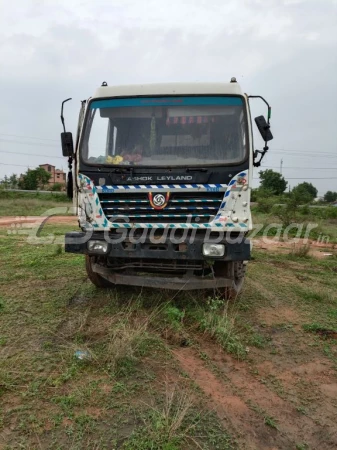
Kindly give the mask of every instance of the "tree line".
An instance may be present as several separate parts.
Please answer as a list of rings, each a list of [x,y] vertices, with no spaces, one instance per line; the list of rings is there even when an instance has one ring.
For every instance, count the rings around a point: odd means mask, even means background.
[[[15,173],[10,176],[5,176],[0,182],[1,188],[6,189],[38,190],[44,190],[48,186],[49,188],[49,179],[51,178],[51,174],[41,167],[38,167],[34,169],[28,169],[25,173],[18,176]],[[51,190],[56,191],[61,191],[64,186],[60,183],[56,183],[51,186]]]
[[[270,196],[279,196],[284,195],[288,185],[288,183],[282,175],[278,172],[276,172],[271,169],[267,169],[267,170],[259,172],[260,182],[260,187],[254,191],[254,198]],[[317,198],[318,190],[312,183],[304,181],[293,188],[288,194],[297,199],[302,203],[309,203]],[[337,200],[337,192],[327,191],[323,197],[325,202],[331,203]]]

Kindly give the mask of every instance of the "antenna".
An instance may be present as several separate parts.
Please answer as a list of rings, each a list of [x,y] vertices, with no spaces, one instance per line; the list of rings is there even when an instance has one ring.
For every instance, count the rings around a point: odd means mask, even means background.
[[[72,100],[72,98],[69,98],[67,99],[62,102],[61,111],[61,121],[63,126],[64,132],[66,132],[65,125],[64,121],[63,112],[64,103],[70,101],[68,100]]]

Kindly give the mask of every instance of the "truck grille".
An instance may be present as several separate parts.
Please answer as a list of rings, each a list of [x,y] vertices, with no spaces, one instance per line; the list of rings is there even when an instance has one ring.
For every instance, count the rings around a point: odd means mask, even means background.
[[[128,192],[124,193],[98,193],[99,197],[104,214],[110,220],[116,222],[124,222],[126,216],[131,222],[144,223],[184,223],[188,221],[192,223],[208,223],[217,213],[223,198],[224,192],[172,192],[167,206],[161,210],[156,210],[152,208],[147,193]]]

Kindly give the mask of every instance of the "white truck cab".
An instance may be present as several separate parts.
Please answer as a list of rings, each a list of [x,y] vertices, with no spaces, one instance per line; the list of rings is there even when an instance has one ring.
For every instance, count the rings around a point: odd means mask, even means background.
[[[258,116],[255,121],[266,143],[263,151],[254,151],[252,127],[248,97],[233,77],[230,83],[178,83],[120,86],[108,86],[105,82],[88,101],[82,102],[75,146],[71,134],[65,130],[62,107],[61,115],[64,131],[61,135],[63,154],[69,158],[68,194],[72,196],[78,212],[80,231],[66,234],[66,252],[85,254],[88,277],[95,285],[102,287],[123,284],[179,289],[217,288],[225,297],[237,295],[242,288],[246,264],[250,257],[250,243],[246,236],[252,228],[250,197],[253,166],[259,164],[268,147],[267,142],[272,139],[269,123],[270,107],[262,97],[268,107],[268,120]]]

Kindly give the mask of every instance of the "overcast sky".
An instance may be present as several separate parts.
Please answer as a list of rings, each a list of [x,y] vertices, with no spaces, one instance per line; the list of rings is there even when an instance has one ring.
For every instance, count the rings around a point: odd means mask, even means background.
[[[272,105],[272,129],[274,137],[263,165],[278,170],[283,158],[283,173],[291,187],[304,180],[312,181],[322,195],[328,190],[337,190],[337,0],[114,0],[81,1],[77,0],[0,0],[0,92],[1,96],[0,121],[0,178],[7,174],[24,172],[28,165],[33,167],[48,162],[66,170],[66,160],[62,158],[59,137],[62,127],[59,119],[61,100],[72,96],[73,102],[67,104],[65,115],[68,130],[75,132],[80,100],[90,97],[103,80],[111,84],[178,81],[227,81],[235,75],[246,93],[263,95]],[[254,116],[266,112],[259,104],[252,108]],[[262,144],[256,134],[255,144],[258,148]]]

